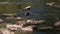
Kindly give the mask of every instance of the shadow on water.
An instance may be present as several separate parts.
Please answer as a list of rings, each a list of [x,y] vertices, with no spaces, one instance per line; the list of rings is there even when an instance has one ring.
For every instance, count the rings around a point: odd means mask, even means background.
[[[34,33],[32,34],[60,34],[60,31],[52,31],[46,30],[48,31],[34,31]]]

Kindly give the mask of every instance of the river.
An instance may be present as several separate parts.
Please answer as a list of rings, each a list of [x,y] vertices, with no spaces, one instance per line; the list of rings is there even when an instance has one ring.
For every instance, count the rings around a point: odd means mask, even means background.
[[[57,17],[55,16],[53,16],[47,15],[49,16],[43,14],[57,14],[59,17],[60,9],[52,7],[46,6],[46,3],[49,2],[53,2],[55,0],[22,0],[26,3],[33,4],[31,5],[32,7],[29,12],[30,15],[29,16],[30,19],[48,19],[50,17],[48,16],[52,17],[56,17],[54,19]],[[44,32],[40,31],[34,31],[34,34],[60,34],[58,32],[54,31],[49,31],[45,32],[44,30]],[[23,17],[27,17],[24,15],[25,11],[22,11],[22,10],[18,12],[17,16]],[[51,22],[50,21],[50,23],[51,23]]]

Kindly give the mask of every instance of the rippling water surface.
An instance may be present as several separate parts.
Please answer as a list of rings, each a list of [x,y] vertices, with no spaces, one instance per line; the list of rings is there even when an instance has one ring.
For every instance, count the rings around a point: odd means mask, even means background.
[[[43,14],[46,14],[50,13],[54,14],[56,12],[59,16],[60,10],[60,9],[47,6],[46,5],[47,1],[48,2],[50,1],[48,0],[49,1],[45,0],[24,0],[25,4],[26,3],[32,4],[32,7],[29,12],[31,14],[28,16],[30,19],[34,19],[32,18],[37,19],[47,19],[49,15],[47,16]],[[34,34],[60,34],[54,31],[48,32],[50,31],[45,32],[37,31],[35,31]],[[21,11],[23,10],[19,11],[17,15],[21,17],[27,17],[24,15],[25,11]],[[55,0],[51,0],[50,2],[53,1]],[[57,16],[52,16],[55,17]]]

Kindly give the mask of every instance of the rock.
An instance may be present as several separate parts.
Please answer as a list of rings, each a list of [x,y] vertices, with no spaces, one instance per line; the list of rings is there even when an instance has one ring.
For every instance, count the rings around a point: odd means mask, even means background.
[[[4,34],[1,32],[0,30],[0,34]]]
[[[15,33],[7,29],[3,29],[0,31],[4,34],[13,34]]]
[[[17,21],[16,25],[17,24],[18,25],[22,25],[26,23],[25,21]]]
[[[5,17],[5,19],[9,19],[7,20],[12,19],[13,21],[14,17]]]
[[[17,31],[15,30],[19,30],[17,29],[23,27],[21,25],[11,24],[7,24],[6,26],[8,29],[13,31],[13,30]]]
[[[47,26],[38,28],[40,30],[42,30],[53,29],[51,26]]]
[[[30,31],[19,30],[14,33],[16,34],[34,34],[32,33],[34,32]]]
[[[0,23],[3,23],[4,22],[1,18],[0,21]]]
[[[33,20],[28,20],[25,22],[29,23],[33,23]]]
[[[57,8],[60,8],[60,3],[57,3],[57,4],[53,2],[49,3],[46,3],[46,5]]]
[[[52,2],[50,3],[46,3],[46,5],[50,6],[54,6],[52,5],[56,3]]]
[[[32,26],[28,26],[28,27],[21,28],[21,30],[26,31],[33,31]]]
[[[14,15],[11,14],[2,14],[3,17],[10,17]]]
[[[40,23],[40,24],[45,22],[45,20],[34,20],[34,24]]]
[[[60,26],[60,21],[59,21],[54,24],[56,26]]]
[[[14,18],[18,21],[22,20],[24,18],[19,17]]]

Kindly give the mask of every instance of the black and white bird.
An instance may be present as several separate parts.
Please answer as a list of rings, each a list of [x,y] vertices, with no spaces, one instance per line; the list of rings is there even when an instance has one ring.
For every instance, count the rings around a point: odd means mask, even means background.
[[[30,13],[29,13],[31,6],[28,6],[24,8],[25,14],[27,16],[29,16]]]

